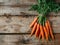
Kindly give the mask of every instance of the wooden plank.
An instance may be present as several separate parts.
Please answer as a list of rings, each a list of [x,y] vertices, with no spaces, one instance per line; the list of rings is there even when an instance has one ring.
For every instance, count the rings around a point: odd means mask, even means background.
[[[6,6],[0,6],[0,15],[6,15],[4,14],[9,15],[34,15],[34,16],[39,14],[35,11],[29,11],[30,7],[31,6],[27,6],[23,7],[25,6],[20,7],[16,7]],[[60,12],[56,13],[52,12],[48,15],[59,16],[60,16]]]
[[[37,0],[0,0],[0,5],[21,5],[19,4],[27,5],[36,4],[37,2]],[[56,0],[56,2],[60,2],[60,0]]]
[[[4,15],[6,12],[6,14],[15,15],[37,15],[39,14],[35,11],[28,11],[32,4],[36,4],[37,1],[35,0],[17,0],[19,1],[15,0],[0,0],[0,4],[1,2],[0,7],[0,15]],[[53,15],[60,15],[60,13],[56,14],[54,13],[50,13]],[[24,13],[21,13],[22,12]]]
[[[21,15],[20,11],[21,12],[29,12],[26,10],[28,10],[28,6],[27,8],[21,8],[23,7],[20,8],[21,7],[14,8],[15,5],[16,6],[23,6],[24,7],[29,5],[37,3],[36,2],[36,0],[17,0],[19,1],[15,0],[0,0],[0,6],[3,6],[1,7],[0,8],[0,15],[4,15],[5,13],[13,15]],[[30,13],[33,13],[34,15],[34,13],[30,11]],[[9,6],[14,6],[12,7]]]
[[[35,15],[33,14],[37,15],[37,13],[32,11],[28,11],[30,7],[13,7],[7,6],[9,7],[4,6],[0,6],[0,15],[8,14],[13,15],[24,15],[22,14],[26,15],[30,14],[28,15]],[[23,12],[25,13],[22,13]]]
[[[25,11],[28,12],[28,11],[26,11],[27,10],[27,8],[25,8],[23,9],[23,8],[17,7],[17,8],[10,7],[10,6],[14,6],[15,5],[15,6],[20,6],[23,5],[24,6],[25,5],[26,6],[27,5],[35,4],[36,3],[36,0],[0,0],[0,6],[3,6],[0,8],[0,15],[4,15],[6,12],[7,14],[11,14],[11,15],[21,15],[21,13],[19,13],[23,11],[25,12]],[[8,7],[6,7],[7,5]],[[32,13],[32,12],[29,12]],[[9,6],[9,5],[11,5]]]
[[[0,0],[0,4],[1,3],[0,5],[19,5],[22,4],[27,5],[36,4],[36,0]]]
[[[7,45],[18,45],[16,44],[23,45],[42,45],[40,44],[47,45],[55,45],[60,44],[60,34],[55,34],[55,40],[53,41],[51,40],[47,42],[48,41],[42,41],[41,39],[37,39],[35,36],[29,37],[28,33],[27,35],[0,35],[0,44]],[[3,38],[2,39],[2,37],[3,37]]]
[[[8,17],[4,16],[0,16],[0,33],[30,33],[31,32],[31,28],[29,26],[32,21],[33,21],[36,16],[10,16]],[[59,22],[60,18],[60,17],[49,17],[49,19],[52,23],[52,28],[53,26],[54,33],[60,33],[60,20]]]

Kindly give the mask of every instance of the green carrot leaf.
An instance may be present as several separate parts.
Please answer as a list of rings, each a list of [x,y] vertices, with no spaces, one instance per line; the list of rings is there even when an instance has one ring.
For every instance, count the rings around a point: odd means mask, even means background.
[[[38,9],[38,5],[32,5],[32,7],[28,10],[37,10]]]

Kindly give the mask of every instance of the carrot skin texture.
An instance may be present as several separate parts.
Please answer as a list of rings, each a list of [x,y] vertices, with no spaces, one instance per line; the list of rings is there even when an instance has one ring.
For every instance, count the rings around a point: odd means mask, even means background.
[[[31,35],[29,36],[32,36],[36,30],[37,24],[36,22],[34,26],[32,29]]]
[[[42,37],[42,40],[44,40],[44,36],[43,27],[44,26],[40,25],[40,29]]]
[[[30,27],[34,27],[33,26],[37,20],[39,18],[36,17],[30,25]]]
[[[39,36],[39,40],[41,38],[42,34],[40,28],[40,24],[39,27],[39,32],[40,30]]]
[[[45,26],[48,33],[49,36],[49,29],[47,21],[46,20]]]
[[[37,28],[35,34],[36,37],[39,37],[39,24],[37,24]]]
[[[44,31],[47,42],[48,40],[48,33],[45,26],[43,26]]]
[[[54,39],[54,37],[51,26],[49,21],[47,21],[49,26],[49,31],[52,38],[53,41]]]

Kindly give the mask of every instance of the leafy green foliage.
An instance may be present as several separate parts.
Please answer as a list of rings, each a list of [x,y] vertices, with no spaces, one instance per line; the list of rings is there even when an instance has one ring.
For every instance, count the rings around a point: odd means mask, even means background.
[[[58,12],[60,9],[60,5],[55,2],[55,0],[37,0],[38,3],[36,5],[32,5],[31,9],[29,10],[35,10],[41,14],[45,14],[44,15],[50,12]]]
[[[28,10],[37,10],[38,9],[38,5],[32,5],[32,7]]]
[[[38,22],[39,23],[43,25],[44,25],[45,22],[47,18],[46,19],[46,14],[47,14],[51,12],[56,12],[57,13],[60,9],[60,4],[56,3],[55,0],[37,0],[38,3],[34,5],[33,4],[30,10],[32,10],[36,11],[40,14],[43,14],[41,15],[43,16],[39,15]]]

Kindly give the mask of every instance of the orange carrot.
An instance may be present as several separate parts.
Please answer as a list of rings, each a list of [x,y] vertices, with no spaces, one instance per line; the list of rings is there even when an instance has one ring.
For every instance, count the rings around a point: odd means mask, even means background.
[[[44,31],[46,38],[47,41],[48,39],[48,33],[45,26],[43,26]]]
[[[44,26],[40,25],[40,29],[42,37],[42,40],[44,40],[44,36],[43,27]]]
[[[45,26],[48,33],[49,36],[49,29],[47,21],[46,20]]]
[[[49,30],[51,36],[54,41],[54,37],[51,26],[49,21],[46,22],[48,22]]]
[[[32,30],[31,35],[32,36],[36,30],[37,24],[36,22]]]
[[[32,27],[34,25],[38,18],[36,17],[32,23],[31,22],[30,27]]]
[[[39,37],[39,24],[37,24],[37,28],[35,34],[36,37]]]
[[[40,30],[39,36],[39,40],[41,38],[42,34],[41,35],[40,24],[39,27],[39,32]]]

